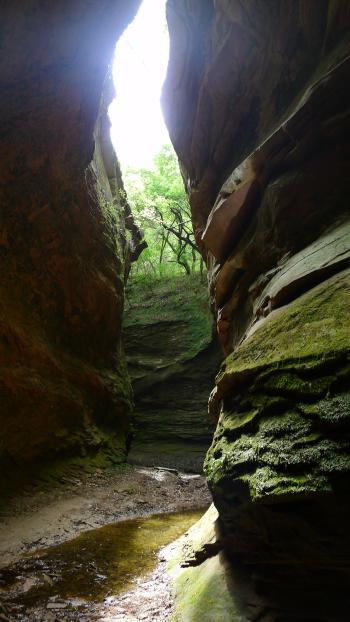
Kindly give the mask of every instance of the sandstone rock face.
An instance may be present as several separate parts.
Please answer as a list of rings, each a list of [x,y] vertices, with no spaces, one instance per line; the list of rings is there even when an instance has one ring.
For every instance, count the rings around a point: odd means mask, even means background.
[[[119,430],[116,434],[123,437],[130,405],[130,388],[120,341],[124,283],[132,248],[138,245],[139,237],[127,207],[119,197],[117,190],[121,187],[120,172],[110,143],[107,113],[111,84],[106,75],[116,41],[136,12],[140,1],[104,0],[94,3],[77,0],[57,3],[15,0],[2,8],[1,15],[0,105],[1,125],[0,150],[0,245],[1,267],[0,302],[0,459],[9,459],[17,463],[23,460],[98,447],[105,440],[104,428]]]
[[[156,280],[148,283],[138,284],[131,280],[128,286],[124,320],[124,343],[135,400],[134,425],[129,460],[134,463],[156,466],[160,465],[201,472],[206,451],[210,445],[214,430],[214,422],[207,412],[207,397],[222,359],[222,353],[215,334],[213,338],[213,320],[209,309],[207,287],[198,273]]]
[[[343,620],[347,604],[345,587],[349,579],[348,563],[350,548],[348,531],[349,451],[350,426],[349,377],[350,334],[349,317],[349,221],[350,37],[350,5],[342,0],[319,2],[290,1],[262,2],[168,0],[168,19],[172,42],[168,75],[163,94],[163,106],[171,137],[178,154],[190,199],[195,232],[208,266],[210,286],[220,340],[227,356],[210,397],[210,409],[219,423],[204,465],[220,518],[220,527],[227,554],[245,565],[246,577],[254,577],[260,620]],[[326,585],[331,607],[323,596]]]

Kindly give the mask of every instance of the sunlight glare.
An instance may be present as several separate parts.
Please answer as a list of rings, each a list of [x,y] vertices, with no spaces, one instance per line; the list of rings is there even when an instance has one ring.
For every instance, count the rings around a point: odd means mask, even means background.
[[[154,156],[162,145],[170,143],[168,133],[163,118],[160,105],[161,88],[165,78],[169,52],[169,42],[165,14],[166,0],[144,0],[136,17],[117,43],[113,66],[113,76],[116,92],[116,96],[109,109],[112,142],[122,167],[145,168],[151,167]]]

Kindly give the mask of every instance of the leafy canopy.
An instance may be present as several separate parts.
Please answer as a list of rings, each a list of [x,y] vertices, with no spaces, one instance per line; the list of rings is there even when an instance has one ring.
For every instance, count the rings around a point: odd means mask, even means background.
[[[149,170],[145,169],[128,169],[124,178],[129,202],[136,222],[143,231],[148,247],[142,253],[137,263],[133,268],[137,272],[151,272],[157,274],[186,272],[188,274],[203,267],[202,261],[197,249],[192,228],[190,209],[187,197],[179,170],[175,153],[170,145],[164,145],[154,159],[154,168]]]

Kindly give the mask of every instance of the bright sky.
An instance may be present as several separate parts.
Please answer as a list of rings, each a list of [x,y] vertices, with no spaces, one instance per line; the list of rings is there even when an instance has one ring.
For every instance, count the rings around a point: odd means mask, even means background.
[[[111,130],[111,138],[122,167],[151,167],[154,155],[162,145],[170,141],[164,122],[160,106],[161,87],[164,82],[168,60],[169,46],[165,15],[165,0],[143,0],[138,14],[117,43],[113,67],[113,75],[117,97],[110,105],[109,112],[112,125]]]

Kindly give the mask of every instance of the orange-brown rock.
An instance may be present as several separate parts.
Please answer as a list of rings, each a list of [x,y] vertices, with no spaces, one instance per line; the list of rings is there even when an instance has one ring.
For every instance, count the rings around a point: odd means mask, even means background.
[[[110,141],[107,108],[111,88],[106,76],[116,41],[136,12],[140,0],[87,2],[80,0],[49,2],[14,0],[1,8],[0,112],[1,118],[0,154],[0,253],[1,259],[0,306],[0,458],[15,461],[99,447],[107,439],[106,428],[122,438],[125,433],[130,402],[130,390],[120,341],[124,280],[132,250],[127,240],[126,227],[131,228],[135,248],[139,238],[127,208],[119,198],[120,174]]]
[[[348,611],[349,566],[343,562],[350,554],[348,490],[350,478],[349,442],[350,424],[349,361],[350,351],[349,304],[350,82],[350,4],[344,0],[246,0],[168,0],[168,18],[171,40],[169,70],[163,93],[163,106],[170,136],[177,151],[190,200],[196,237],[207,263],[210,288],[219,336],[226,356],[210,398],[209,408],[218,425],[205,462],[205,472],[220,517],[215,529],[232,569],[234,614],[246,620],[306,622],[313,619],[342,622]],[[259,183],[259,192],[250,200],[248,189]],[[205,568],[196,575],[199,585],[206,582]]]
[[[203,241],[213,254],[217,260],[223,261],[234,244],[239,238],[247,223],[254,207],[259,198],[260,192],[260,185],[258,179],[252,178],[239,186],[228,198],[220,202],[213,209],[208,218],[206,228],[202,236]]]
[[[271,4],[252,1],[245,4],[224,1],[186,4],[183,0],[169,0],[168,18],[172,42],[168,73],[163,93],[163,107],[172,140],[179,156],[189,195],[197,240],[207,258],[212,295],[225,321],[231,321],[230,333],[221,331],[224,348],[231,350],[253,320],[252,290],[259,275],[272,273],[287,254],[298,252],[314,240],[347,211],[343,198],[347,192],[348,164],[350,47],[347,27],[350,21],[348,4],[341,1],[328,3],[284,1]]]
[[[285,0],[272,3],[253,0],[243,3],[221,0],[214,3],[210,0],[189,3],[185,0],[168,0],[167,11],[171,39],[170,56],[167,79],[163,91],[163,108],[172,141],[178,154],[189,191],[195,229],[199,241],[220,188],[227,177],[257,147],[262,144],[289,115],[294,101],[312,81],[321,78],[320,59],[325,58],[322,66],[324,73],[346,55],[349,8],[347,1],[337,0],[320,3],[316,0]]]

